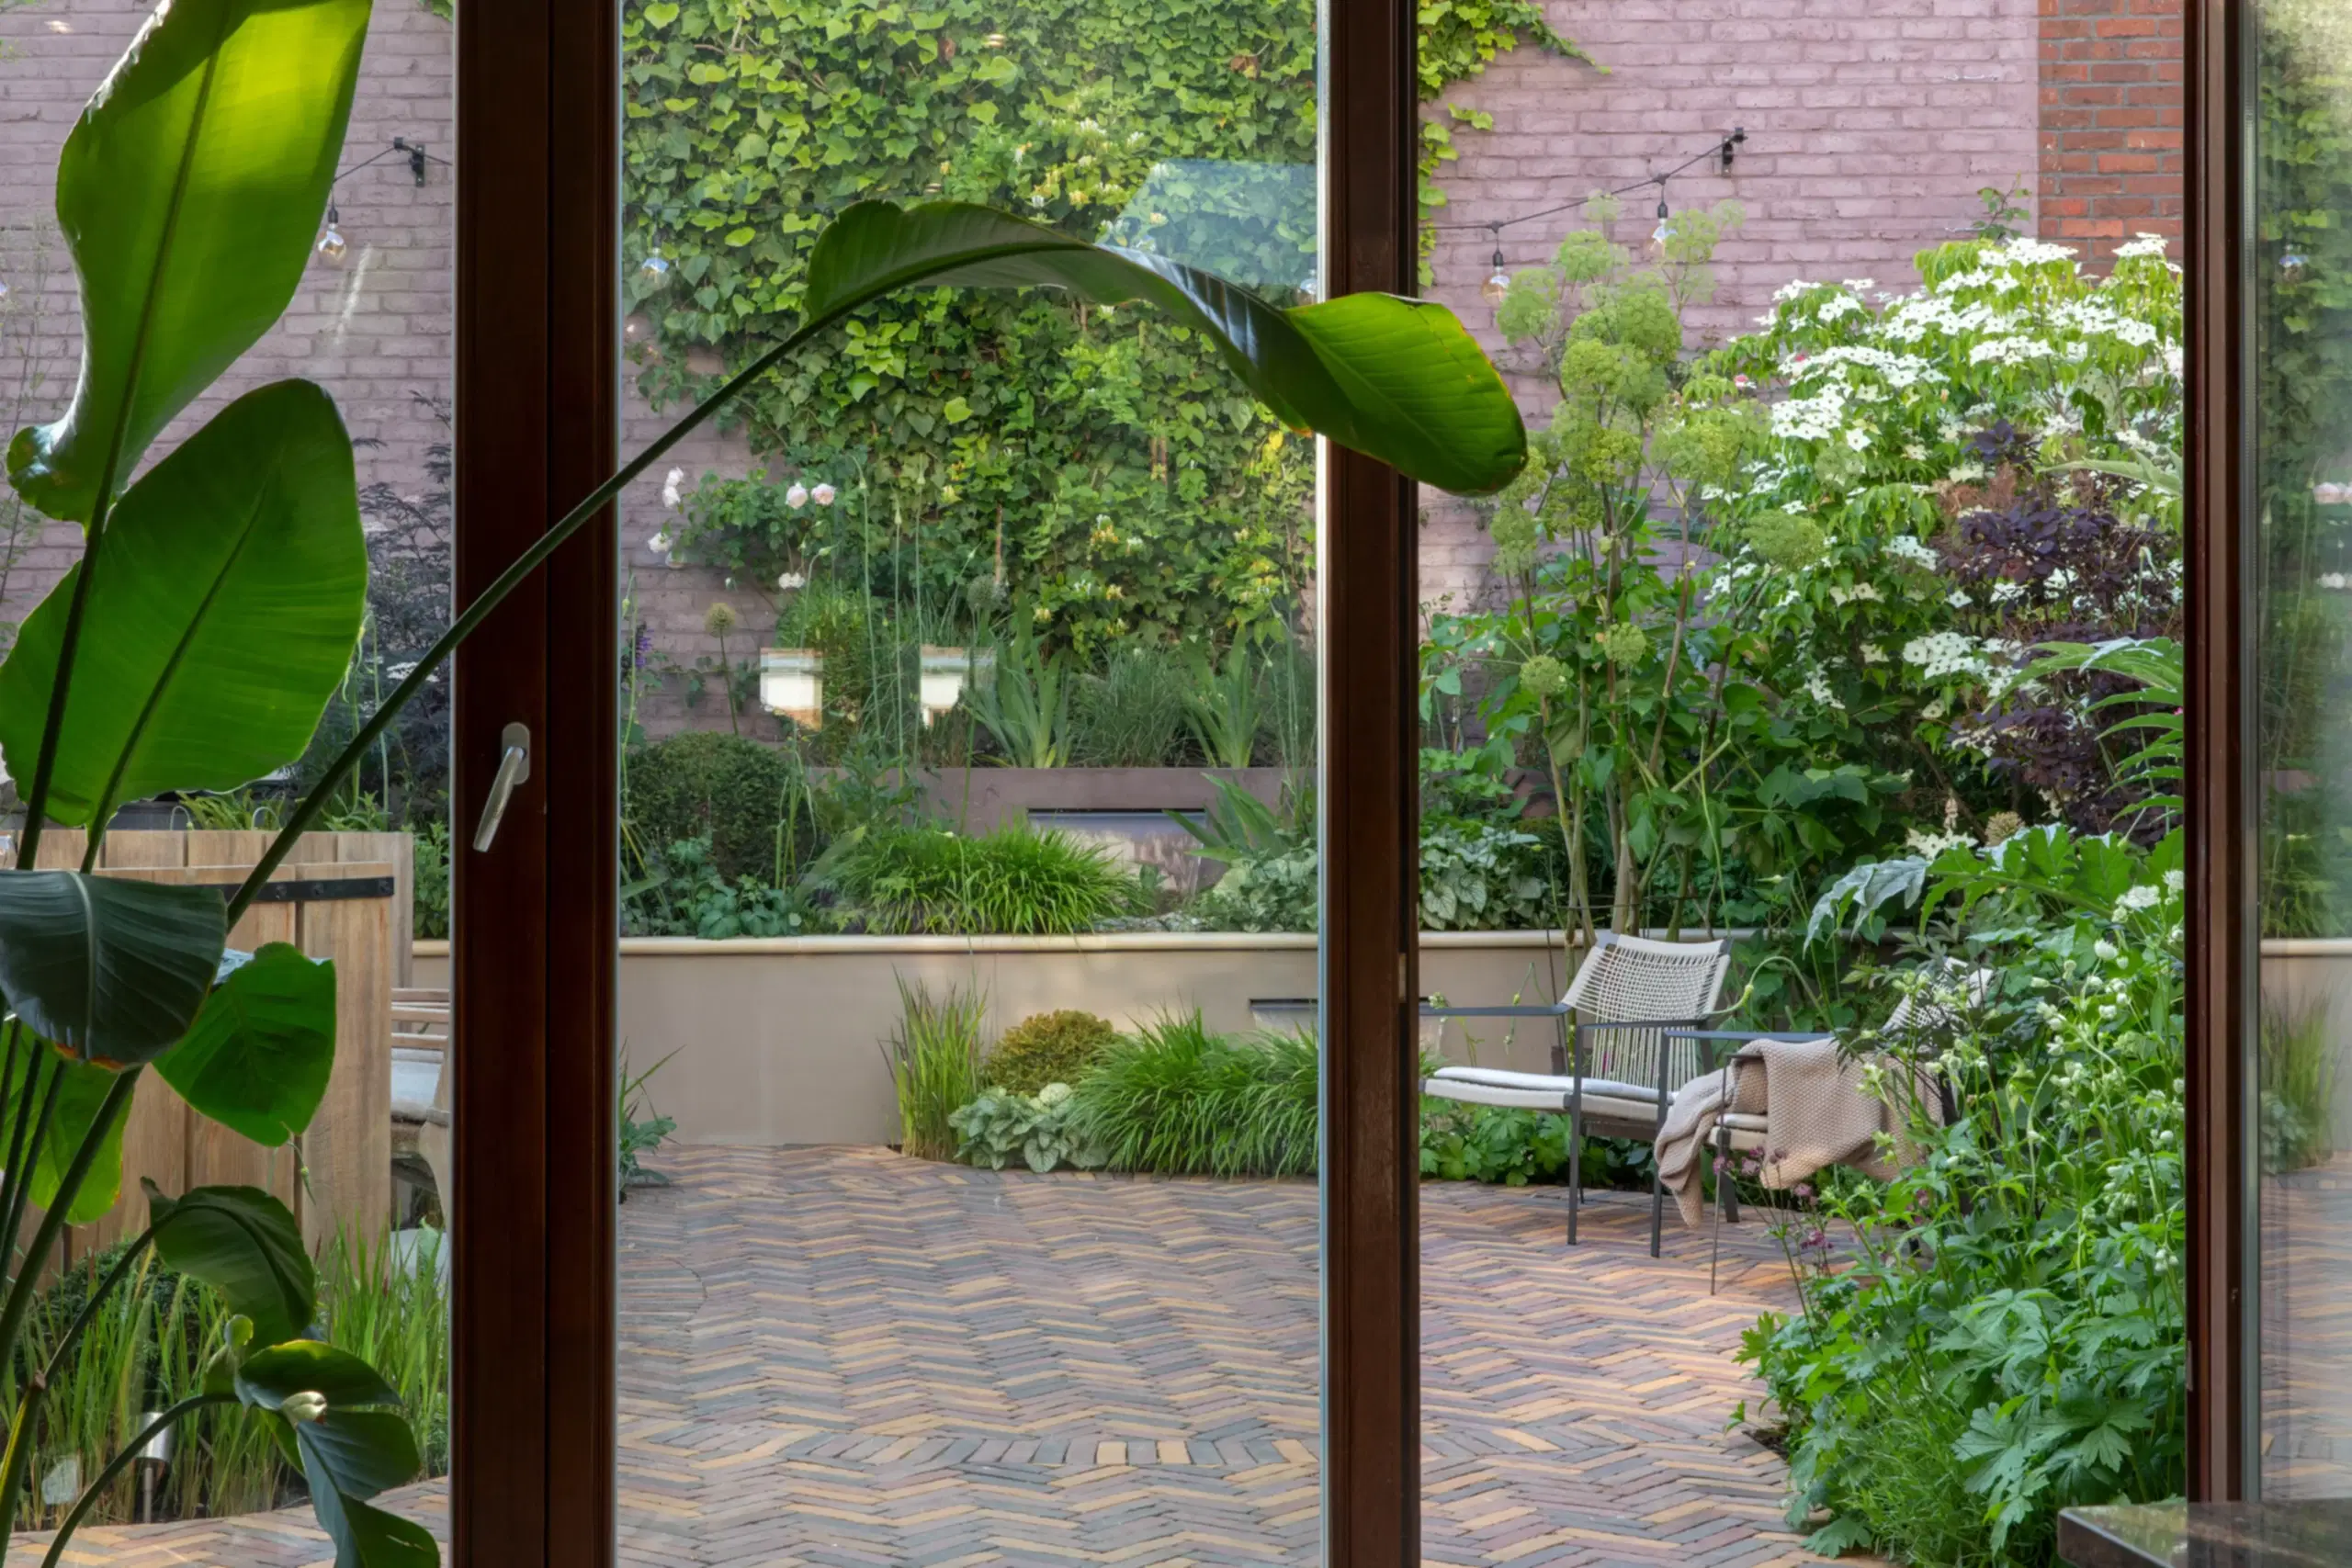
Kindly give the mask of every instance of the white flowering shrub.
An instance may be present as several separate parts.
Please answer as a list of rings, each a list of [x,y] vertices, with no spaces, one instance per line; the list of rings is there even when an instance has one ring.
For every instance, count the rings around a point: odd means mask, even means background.
[[[1770,403],[1770,440],[1737,480],[1703,498],[1730,517],[1810,519],[1824,543],[1818,561],[1770,593],[1760,615],[1764,648],[1788,671],[1774,682],[1792,707],[1840,716],[1881,747],[1910,743],[1943,794],[1967,796],[1974,818],[2013,808],[2103,829],[2132,800],[2105,769],[2092,705],[2115,688],[2096,681],[2019,682],[2036,643],[2173,635],[2179,617],[2177,451],[2182,404],[2180,274],[2154,238],[2122,246],[2108,277],[2086,276],[2068,248],[2021,238],[1951,244],[1920,257],[1924,287],[1905,294],[1872,293],[1868,280],[1788,284],[1753,333],[1731,343],[1711,365]],[[1722,563],[1715,592],[1730,591],[1780,565],[1751,544]]]

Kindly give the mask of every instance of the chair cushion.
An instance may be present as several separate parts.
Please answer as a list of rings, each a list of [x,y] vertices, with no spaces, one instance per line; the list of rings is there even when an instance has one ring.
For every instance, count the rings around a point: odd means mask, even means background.
[[[1435,1077],[1422,1080],[1421,1089],[1424,1094],[1458,1102],[1560,1112],[1566,1109],[1567,1091],[1563,1088],[1537,1089],[1488,1084],[1473,1080]]]
[[[1480,1084],[1490,1088],[1545,1091],[1566,1096],[1573,1092],[1576,1080],[1566,1076],[1532,1074],[1470,1066],[1451,1066],[1441,1069],[1429,1082]],[[1583,1080],[1584,1095],[1589,1101],[1595,1097],[1638,1100],[1654,1105],[1657,1098],[1656,1089],[1588,1075]],[[1431,1088],[1425,1092],[1442,1092]]]

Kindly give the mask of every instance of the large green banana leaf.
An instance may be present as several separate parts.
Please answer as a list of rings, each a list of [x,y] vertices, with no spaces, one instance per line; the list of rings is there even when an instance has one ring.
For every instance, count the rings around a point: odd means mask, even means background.
[[[364,615],[368,564],[349,438],[330,398],[315,384],[293,379],[265,386],[233,401],[130,489],[115,508],[85,609],[46,815],[66,824],[86,823],[96,808],[171,790],[231,790],[300,757],[347,665]],[[0,751],[28,760],[39,753],[68,613],[82,568],[77,564],[34,611],[0,671]]]
[[[180,1039],[198,1011],[218,969],[225,941],[225,912],[217,890],[55,871],[0,872],[0,995],[24,1027],[85,1060],[108,1067],[145,1063]]]
[[[1319,304],[1283,310],[1210,273],[1151,254],[1091,243],[986,207],[945,202],[903,209],[883,202],[860,202],[844,210],[820,235],[812,252],[804,300],[804,329],[904,286],[1056,286],[1099,305],[1147,300],[1183,325],[1203,331],[1228,367],[1285,423],[1381,459],[1419,481],[1461,493],[1487,493],[1504,486],[1525,463],[1524,426],[1511,395],[1477,344],[1444,306],[1378,294],[1354,294]]]
[[[58,166],[57,216],[79,272],[85,346],[79,382],[65,414],[53,423],[19,432],[8,449],[9,477],[26,501],[54,518],[88,521],[102,489],[118,489],[164,427],[279,318],[302,274],[342,146],[369,12],[368,0],[171,0],[156,9],[69,135]]]

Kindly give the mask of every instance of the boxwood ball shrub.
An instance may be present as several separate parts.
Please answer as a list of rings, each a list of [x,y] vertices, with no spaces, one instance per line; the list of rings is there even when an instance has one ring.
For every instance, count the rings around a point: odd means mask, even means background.
[[[747,874],[773,878],[778,870],[780,824],[786,843],[796,848],[814,844],[814,825],[807,821],[806,794],[795,760],[777,749],[732,734],[690,732],[674,735],[636,750],[626,761],[625,811],[636,851],[641,855],[679,841],[707,839],[710,865],[728,882]]]
[[[1117,1033],[1107,1020],[1080,1010],[1062,1010],[1028,1016],[1005,1032],[985,1063],[983,1074],[987,1085],[1032,1097],[1052,1083],[1075,1084],[1094,1064]]]

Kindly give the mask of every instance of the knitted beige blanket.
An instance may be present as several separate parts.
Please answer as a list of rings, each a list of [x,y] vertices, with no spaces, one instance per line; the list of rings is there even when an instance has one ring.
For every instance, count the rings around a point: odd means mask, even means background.
[[[1783,1190],[1831,1165],[1849,1165],[1878,1179],[1887,1179],[1917,1158],[1917,1145],[1907,1134],[1905,1109],[1884,1099],[1900,1086],[1893,1063],[1884,1057],[1842,1057],[1833,1038],[1800,1042],[1754,1041],[1739,1049],[1735,1060],[1744,1065],[1695,1078],[1677,1094],[1655,1145],[1658,1169],[1687,1225],[1697,1227],[1704,1212],[1700,1159],[1724,1111],[1770,1117],[1761,1176],[1766,1187]],[[1932,1078],[1915,1068],[1913,1089],[1933,1113],[1940,1113]],[[1736,1088],[1736,1099],[1727,1107],[1724,1098]]]

